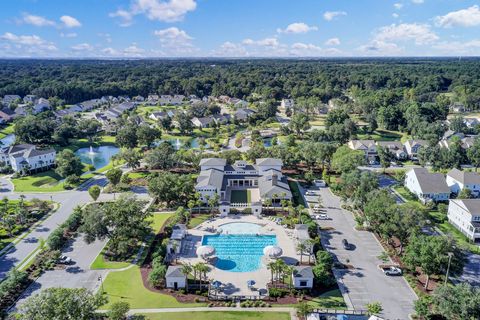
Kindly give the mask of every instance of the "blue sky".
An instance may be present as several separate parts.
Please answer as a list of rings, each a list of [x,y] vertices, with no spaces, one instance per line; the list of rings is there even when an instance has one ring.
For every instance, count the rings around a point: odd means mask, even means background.
[[[360,56],[457,56],[480,55],[480,0],[2,0],[0,14],[0,57],[115,57],[327,57]]]

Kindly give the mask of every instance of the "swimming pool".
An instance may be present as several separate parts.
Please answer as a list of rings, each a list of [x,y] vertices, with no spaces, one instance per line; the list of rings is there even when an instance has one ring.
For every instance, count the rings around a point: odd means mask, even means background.
[[[267,246],[277,244],[277,240],[275,235],[256,235],[262,226],[257,224],[249,223],[237,223],[230,223],[219,226],[224,233],[228,229],[228,234],[207,235],[203,236],[202,245],[209,245],[215,247],[217,259],[215,266],[219,269],[234,272],[244,272],[255,271],[260,267],[263,254],[263,249]]]
[[[253,234],[255,235],[259,233],[262,226],[258,224],[253,223],[237,222],[233,222],[235,223],[230,223],[224,224],[219,226],[219,231],[224,234]]]

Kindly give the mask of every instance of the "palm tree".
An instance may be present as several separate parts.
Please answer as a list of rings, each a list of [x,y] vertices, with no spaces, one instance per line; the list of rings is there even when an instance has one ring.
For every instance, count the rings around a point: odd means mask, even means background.
[[[307,244],[306,246],[305,242],[302,241],[298,243],[296,248],[300,253],[300,264],[304,263],[303,262],[303,255],[304,253],[307,249]]]
[[[287,266],[285,262],[281,259],[279,259],[275,261],[276,268],[277,274],[277,279],[281,279],[283,284],[284,280],[284,277],[285,269]]]
[[[289,265],[285,266],[285,272],[288,276],[289,282],[289,290],[292,291],[293,285],[293,276],[292,276],[295,269],[293,266],[287,266]]]
[[[274,274],[276,270],[276,265],[275,261],[272,261],[267,264],[267,268],[271,271],[271,283],[273,286],[274,282]]]
[[[193,269],[191,265],[187,263],[182,265],[181,269],[182,275],[183,273],[186,277],[186,291],[188,294],[188,277],[190,273],[191,273]]]
[[[298,316],[303,319],[305,319],[309,313],[310,314],[313,310],[313,307],[307,303],[305,302],[301,302],[294,308],[296,308],[297,316]]]
[[[211,269],[204,263],[201,262],[197,264],[197,269],[199,273],[200,285],[200,290],[202,290],[202,278],[203,276],[206,280],[206,273]]]
[[[198,263],[193,265],[192,265],[193,277],[194,283],[196,284],[197,277],[198,267]]]

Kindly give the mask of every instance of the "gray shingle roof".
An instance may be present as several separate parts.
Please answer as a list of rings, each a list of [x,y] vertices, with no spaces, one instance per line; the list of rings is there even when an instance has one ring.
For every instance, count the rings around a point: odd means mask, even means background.
[[[308,266],[296,266],[294,267],[294,271],[293,273],[295,277],[308,278],[313,278],[314,276],[313,274],[312,267]]]
[[[216,158],[205,158],[200,160],[200,166],[225,166],[227,162],[226,159]]]
[[[459,170],[455,168],[454,168],[447,173],[447,175],[463,184],[480,184],[480,175],[474,172],[468,172]]]
[[[181,271],[181,266],[169,266],[167,269],[165,276],[166,277],[185,277],[185,276]]]
[[[450,189],[447,184],[444,175],[440,173],[429,173],[427,169],[423,168],[414,168],[410,170],[414,171],[421,189],[421,192],[425,194],[446,193],[450,193]]]
[[[214,169],[209,169],[211,170],[202,171],[200,175],[198,176],[197,181],[196,187],[214,186],[215,187],[219,190],[222,188],[224,173],[225,172]]]
[[[480,199],[453,199],[451,200],[450,201],[450,205],[455,205],[455,204],[465,208],[466,209],[473,215],[476,216],[480,215]]]
[[[256,165],[261,166],[282,166],[283,164],[282,160],[281,159],[269,158],[261,158],[256,160]]]

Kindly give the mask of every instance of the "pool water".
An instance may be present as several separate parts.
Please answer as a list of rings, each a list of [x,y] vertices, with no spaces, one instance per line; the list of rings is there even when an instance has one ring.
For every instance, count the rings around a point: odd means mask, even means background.
[[[223,232],[228,229],[229,234],[205,235],[202,241],[202,245],[209,245],[215,247],[217,259],[215,266],[219,269],[234,272],[247,272],[257,270],[261,265],[261,259],[263,255],[263,249],[267,246],[277,244],[277,240],[275,235],[255,235],[260,230],[261,226],[253,223],[230,223],[220,226]]]

